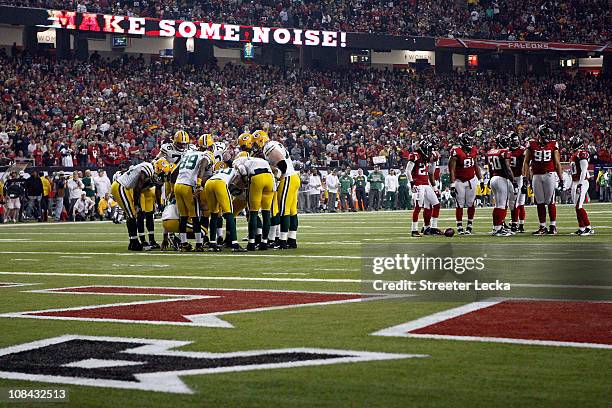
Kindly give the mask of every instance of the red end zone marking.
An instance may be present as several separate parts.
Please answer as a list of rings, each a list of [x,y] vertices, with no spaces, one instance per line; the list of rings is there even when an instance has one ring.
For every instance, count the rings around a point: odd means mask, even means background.
[[[511,343],[602,348],[612,348],[612,302],[566,301],[544,300],[498,300],[487,302],[477,302],[469,304],[376,332],[374,335],[408,337],[500,342]]]
[[[605,303],[570,301],[506,301],[428,326],[423,328],[409,331],[415,334],[431,334],[465,336],[496,337],[507,338],[607,344],[612,344],[612,303]]]
[[[61,309],[43,310],[3,314],[4,317],[46,318],[54,319],[116,321],[135,323],[168,324],[182,324],[215,327],[233,327],[215,316],[224,314],[246,312],[315,305],[331,304],[380,299],[386,296],[366,295],[355,293],[297,292],[290,291],[176,288],[99,286],[85,287],[52,289],[36,291],[40,293],[125,295],[131,296],[150,295],[168,296],[170,299],[120,303]]]

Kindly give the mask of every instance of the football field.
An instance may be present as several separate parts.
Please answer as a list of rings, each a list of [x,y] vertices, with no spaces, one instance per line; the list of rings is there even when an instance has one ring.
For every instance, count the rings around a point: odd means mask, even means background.
[[[534,207],[527,207],[527,233],[509,237],[491,237],[491,208],[477,209],[474,236],[410,238],[411,211],[301,215],[297,250],[233,253],[128,252],[125,226],[109,223],[25,224],[0,226],[0,390],[62,389],[68,391],[68,400],[47,405],[66,407],[200,407],[204,406],[403,407],[609,407],[612,385],[612,286],[608,285],[612,262],[612,204],[585,205],[596,235],[582,237],[571,235],[577,228],[573,206],[558,206],[558,236],[530,236],[537,225]],[[504,280],[519,291],[489,300],[423,299],[404,292],[371,292],[372,253],[398,247],[418,252],[427,244],[440,245],[440,251],[488,250],[490,263],[504,269]],[[454,227],[454,210],[443,209],[439,223],[441,228]],[[538,275],[548,266],[572,274],[572,279]],[[240,237],[247,231],[243,217],[238,222]],[[158,241],[161,241],[161,223],[156,223]]]

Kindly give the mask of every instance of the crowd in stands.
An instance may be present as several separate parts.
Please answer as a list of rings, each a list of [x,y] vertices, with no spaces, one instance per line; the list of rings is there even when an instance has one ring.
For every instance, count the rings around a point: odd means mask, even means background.
[[[156,155],[161,144],[180,128],[186,129],[194,138],[204,133],[213,133],[217,139],[232,142],[244,131],[267,127],[272,136],[285,144],[294,160],[303,166],[372,167],[374,157],[385,156],[383,167],[389,169],[401,167],[408,155],[412,144],[421,136],[436,134],[441,140],[442,165],[446,162],[449,148],[458,132],[472,130],[482,154],[488,149],[490,140],[497,134],[514,130],[528,139],[540,123],[547,123],[557,131],[563,162],[571,155],[566,143],[570,136],[579,135],[588,142],[593,162],[612,162],[611,79],[581,73],[552,77],[519,77],[489,73],[418,74],[401,71],[362,70],[318,71],[227,64],[223,67],[179,67],[159,62],[147,64],[141,59],[90,62],[64,61],[32,56],[9,56],[0,51],[0,161],[27,162],[31,165],[98,168],[138,162]]]
[[[604,44],[611,39],[610,6],[608,0],[446,0],[429,1],[409,0],[257,0],[78,0],[0,0],[0,4],[124,15],[240,24],[365,32],[443,37],[515,40],[540,40]]]

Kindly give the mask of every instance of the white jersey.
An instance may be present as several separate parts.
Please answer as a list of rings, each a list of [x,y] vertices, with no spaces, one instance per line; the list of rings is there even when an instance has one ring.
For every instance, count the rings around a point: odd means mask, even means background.
[[[222,142],[215,142],[213,145],[212,150],[215,161],[219,162],[223,161],[223,153],[225,152],[226,148],[226,144]]]
[[[206,170],[212,163],[211,163],[209,154],[205,154],[208,152],[194,151],[186,151],[178,165],[178,175],[176,180],[176,184],[180,184],[189,185],[195,187],[197,183],[197,180],[200,174],[200,170],[204,166]]]
[[[231,168],[225,168],[227,169],[222,169],[215,172],[209,179],[212,180],[223,180],[228,186],[234,182],[234,181],[238,176],[238,174],[235,169]]]
[[[187,152],[196,150],[196,145],[190,144],[186,150],[182,151],[178,150],[174,147],[173,143],[166,143],[161,145],[160,152],[162,157],[164,157],[169,163],[174,164],[178,164],[183,155]]]
[[[252,176],[266,172],[272,173],[270,165],[266,160],[259,158],[255,158],[249,157],[241,163],[237,169],[239,174],[243,176]]]
[[[178,209],[175,203],[173,201],[172,203],[165,206],[161,216],[162,221],[171,220],[178,220],[179,218],[179,214]]]
[[[274,151],[279,152],[284,159],[287,167],[285,172],[281,172],[281,177],[288,177],[296,173],[296,171],[293,165],[292,160],[289,155],[289,154],[283,145],[276,141],[268,141],[265,145],[263,149],[264,157],[268,161],[270,165],[276,166],[278,162],[273,161],[270,157],[270,154]]]
[[[136,187],[141,174],[145,174],[145,182],[153,180],[155,173],[154,168],[152,163],[148,162],[144,162],[139,164],[131,166],[129,169],[118,177],[117,180],[120,184],[126,188],[132,189]]]

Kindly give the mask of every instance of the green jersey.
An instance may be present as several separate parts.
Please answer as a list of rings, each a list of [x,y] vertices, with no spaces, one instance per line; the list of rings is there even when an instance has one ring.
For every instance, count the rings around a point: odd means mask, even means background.
[[[383,189],[384,181],[384,177],[382,173],[378,171],[373,171],[375,172],[370,173],[368,177],[368,181],[370,182],[370,189],[373,190],[381,190]]]
[[[366,177],[362,175],[359,175],[355,177],[354,182],[357,188],[365,188],[367,181]]]
[[[404,188],[408,186],[408,178],[406,174],[400,174],[398,177],[399,188]]]
[[[92,179],[89,177],[84,177],[82,180],[84,187],[84,193],[85,191],[87,197],[94,197],[95,195],[95,191]]]
[[[342,194],[350,193],[350,191],[354,183],[353,178],[349,175],[344,175],[339,178],[339,180]]]

